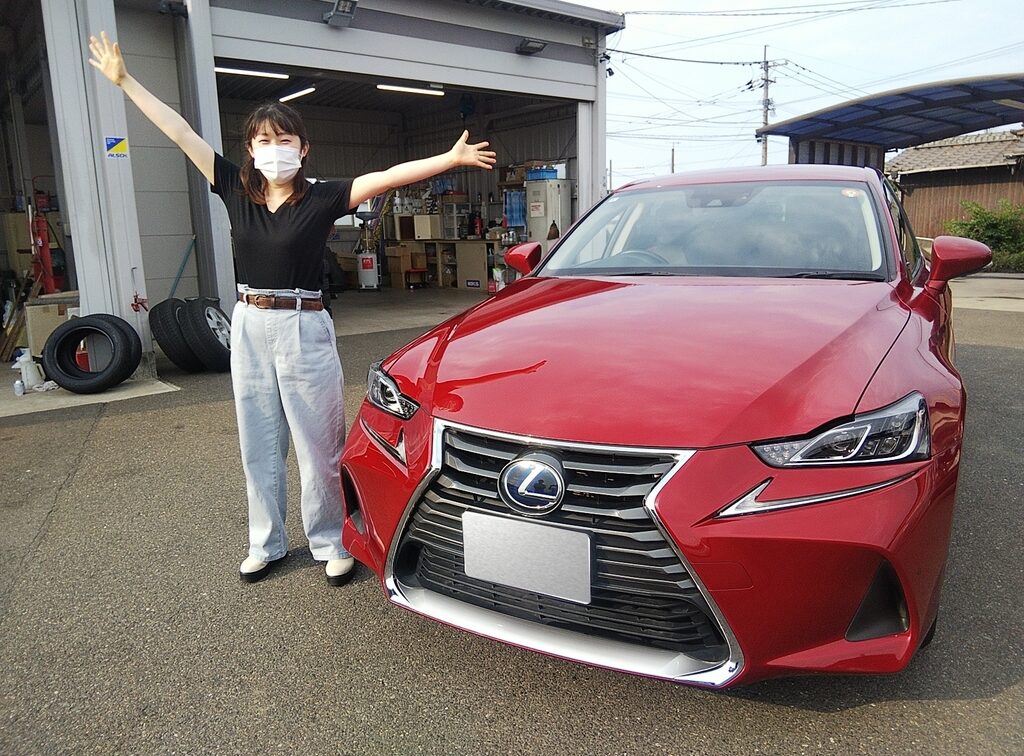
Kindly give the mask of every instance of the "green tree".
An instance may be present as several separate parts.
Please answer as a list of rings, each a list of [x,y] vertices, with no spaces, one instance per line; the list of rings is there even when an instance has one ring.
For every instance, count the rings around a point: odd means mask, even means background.
[[[977,240],[989,246],[993,252],[993,261],[992,270],[1024,273],[1024,205],[1015,205],[1006,199],[1001,199],[995,209],[988,209],[976,202],[964,201],[960,204],[968,213],[968,219],[946,221],[945,226],[948,233]]]

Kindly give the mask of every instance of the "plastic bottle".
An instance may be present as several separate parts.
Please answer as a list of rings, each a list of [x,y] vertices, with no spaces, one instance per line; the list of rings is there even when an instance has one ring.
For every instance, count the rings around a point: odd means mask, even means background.
[[[16,396],[23,396],[25,393],[25,384],[21,379],[17,379],[14,383],[14,392]]]
[[[21,381],[23,385],[23,390],[29,390],[44,382],[45,379],[39,366],[34,360],[29,352],[25,351],[18,358],[16,365],[21,371]]]

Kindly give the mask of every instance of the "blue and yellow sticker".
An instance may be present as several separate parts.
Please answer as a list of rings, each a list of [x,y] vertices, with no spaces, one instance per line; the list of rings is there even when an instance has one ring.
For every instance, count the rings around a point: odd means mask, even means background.
[[[106,154],[107,158],[118,159],[126,159],[129,157],[128,152],[128,143],[126,137],[113,137],[107,136],[105,139]]]

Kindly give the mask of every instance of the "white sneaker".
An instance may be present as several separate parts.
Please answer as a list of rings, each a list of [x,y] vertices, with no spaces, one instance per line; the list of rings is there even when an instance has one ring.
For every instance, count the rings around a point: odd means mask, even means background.
[[[354,574],[355,560],[351,557],[331,560],[326,561],[325,571],[328,583],[332,586],[340,587],[349,582]]]
[[[240,579],[245,582],[254,583],[266,577],[274,566],[283,561],[284,557],[268,562],[262,561],[249,556],[241,564],[239,569]]]

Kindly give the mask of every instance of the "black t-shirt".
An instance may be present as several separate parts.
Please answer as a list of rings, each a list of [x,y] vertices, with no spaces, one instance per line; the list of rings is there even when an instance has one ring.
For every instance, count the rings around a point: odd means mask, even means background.
[[[222,198],[226,206],[231,226],[239,281],[253,288],[321,290],[324,277],[324,251],[328,235],[336,219],[355,211],[349,205],[352,180],[329,181],[311,184],[305,196],[295,205],[283,204],[273,213],[264,205],[255,204],[244,194],[240,177],[240,168],[219,154],[215,154],[214,183],[210,189]]]

